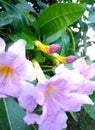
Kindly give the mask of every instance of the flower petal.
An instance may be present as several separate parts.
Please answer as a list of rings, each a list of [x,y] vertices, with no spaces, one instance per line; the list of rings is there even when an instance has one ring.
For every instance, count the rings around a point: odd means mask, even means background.
[[[91,94],[92,94],[94,90],[95,92],[95,82],[93,81],[88,81],[90,80],[86,81],[85,80],[84,84],[82,84],[79,88],[78,86],[77,93],[90,95]]]
[[[23,55],[17,55],[17,56],[10,52],[4,52],[0,54],[0,66],[8,66],[14,69],[15,73],[19,76],[25,80],[27,80],[32,81],[36,79],[36,71],[33,66],[32,62],[26,59],[24,59],[26,58],[21,56]]]
[[[32,95],[29,94],[29,92],[25,92],[27,93],[22,93],[19,98],[19,103],[21,107],[25,109],[29,112],[30,112],[34,111],[35,107],[36,109],[37,103],[35,99],[34,99]],[[30,92],[31,92],[31,91],[30,90]]]
[[[86,79],[90,79],[94,77],[95,75],[95,63],[91,64],[92,65],[87,65],[85,60],[83,59],[85,58],[81,58],[79,59],[75,62],[73,64],[74,69],[78,70],[80,74],[82,74]]]
[[[13,42],[13,46],[12,44],[8,49],[8,52],[14,53],[15,55],[19,55],[20,54],[24,56],[25,56],[25,47],[26,43],[25,40],[21,39],[20,39],[14,43]]]
[[[28,125],[33,124],[36,122],[37,124],[41,124],[44,119],[44,118],[46,115],[47,107],[46,109],[46,104],[44,104],[43,109],[42,107],[43,111],[41,115],[34,114],[36,113],[31,113],[27,112],[25,118],[24,116],[24,120]]]
[[[55,73],[58,74],[62,73],[64,70],[67,70],[64,65],[65,64],[59,64],[57,68],[55,69]]]
[[[4,53],[0,53],[0,66],[12,66],[14,62],[15,56],[13,54],[6,52],[2,52]]]
[[[37,73],[34,67],[33,66],[32,62],[26,59],[21,59],[19,56],[18,58],[14,60],[14,63],[13,68],[15,68],[15,72],[21,77],[23,77],[23,79],[31,82],[36,79]]]
[[[43,122],[41,122],[43,123],[39,125],[39,130],[62,130],[62,129],[67,127],[66,120],[67,122],[67,117],[64,111],[62,110],[60,111],[54,115],[53,114],[49,115],[47,115]]]
[[[25,109],[26,109],[27,112],[33,112],[34,110],[37,106],[37,104],[41,105],[42,103],[43,105],[44,97],[43,93],[42,93],[35,88],[32,84],[28,83],[27,82],[27,86],[22,92],[18,99],[19,101],[20,106]]]
[[[0,98],[6,98],[8,96],[2,95],[0,92]]]
[[[3,39],[0,37],[0,53],[4,52],[5,51],[5,47],[6,45]]]
[[[33,124],[36,122],[42,123],[42,121],[39,115],[35,114],[33,114],[27,113],[25,117],[24,116],[24,120],[28,125]]]
[[[79,58],[81,59],[76,60],[73,64],[74,69],[76,69],[81,73],[85,70],[87,66],[85,61],[84,58]]]
[[[17,76],[9,77],[1,76],[0,74],[0,93],[6,96],[13,97],[18,97],[21,93],[23,89],[26,85],[26,82],[19,79]]]
[[[72,112],[77,111],[79,111],[82,105],[85,104],[89,104],[93,105],[94,104],[90,98],[85,94],[80,94],[76,93],[72,92],[74,93],[68,93],[62,96],[64,98],[60,98],[60,100],[59,101],[55,99],[55,103],[58,104],[59,102],[60,107],[61,107],[66,111],[74,111]]]
[[[92,79],[95,75],[95,63],[94,63],[90,65],[89,66],[83,73],[83,74],[86,78],[87,79]]]

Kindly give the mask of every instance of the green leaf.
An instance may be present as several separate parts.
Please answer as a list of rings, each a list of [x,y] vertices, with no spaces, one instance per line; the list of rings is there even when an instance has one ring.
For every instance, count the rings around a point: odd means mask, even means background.
[[[35,53],[35,60],[36,60],[40,63],[46,62],[45,61],[45,57],[43,57],[42,53],[38,51],[35,51],[34,55]]]
[[[36,12],[32,6],[25,0],[20,3],[16,4],[17,9],[22,12],[26,14],[27,12],[31,12],[30,11],[35,13]]]
[[[31,12],[35,14],[36,11],[34,9],[27,1],[23,1],[23,2],[16,4],[16,6],[15,6],[22,16],[25,23],[27,23],[28,26],[29,24],[28,17],[30,16],[28,16],[30,13]],[[30,15],[32,20],[33,19],[35,18],[31,16],[33,15]]]
[[[0,27],[7,25],[13,22],[14,15],[7,12],[0,12]]]
[[[10,127],[9,120],[8,122],[7,114],[4,102],[3,103],[3,99],[0,99],[0,130],[11,130]]]
[[[15,5],[10,2],[9,2],[5,0],[0,0],[0,1],[3,5],[6,11],[6,12],[10,12],[11,14],[11,11],[14,16],[12,24],[13,24],[14,29],[21,31],[22,27],[23,29],[24,23],[23,18],[20,12],[15,6]]]
[[[34,128],[31,126],[26,125],[23,120],[24,115],[25,117],[25,112],[20,107],[13,99],[5,98],[7,99],[0,99],[0,109],[1,107],[0,112],[0,130],[36,130],[36,128]]]
[[[49,44],[59,39],[63,34],[63,30],[62,30],[58,31],[58,32],[51,35],[44,40],[43,43]]]
[[[91,118],[95,120],[95,105],[84,105],[83,107],[87,113],[88,113]]]
[[[94,4],[95,2],[95,0],[80,0],[80,3],[84,4],[82,3],[90,4]]]
[[[85,10],[85,9],[82,5],[73,3],[57,3],[59,4],[55,4],[51,6],[44,10],[37,20],[37,21],[39,25],[40,31],[40,33],[43,37],[43,35],[47,36],[55,33],[59,31],[60,30],[61,30],[70,25],[74,22],[80,17],[81,17]]]
[[[71,48],[68,48],[67,51],[67,55],[66,53],[67,56],[71,55],[75,55],[75,51]]]
[[[59,51],[59,54],[65,56],[69,55],[68,54],[68,50],[70,47],[70,37],[68,35],[64,35],[59,39],[58,39],[57,43],[59,43],[61,47]]]
[[[15,42],[16,41],[19,39],[23,39],[26,40],[27,43],[26,48],[27,49],[34,49],[34,45],[32,43],[35,39],[36,41],[36,37],[29,29],[25,29],[21,32],[17,32],[10,35],[9,34],[9,38]]]
[[[43,11],[45,9],[49,6],[43,2],[40,1],[38,2],[37,3]]]
[[[74,112],[72,112],[70,113],[73,118],[77,123],[78,121],[78,117],[76,113]]]
[[[10,121],[12,129],[13,130],[32,130],[30,129],[36,130],[32,128],[34,127],[30,126],[30,127],[24,123],[23,118],[25,115],[25,113],[15,101],[11,99],[7,98],[6,100],[5,98],[5,102],[7,109],[8,114]]]
[[[95,104],[93,105],[84,105],[83,107],[87,113],[88,113],[91,118],[95,120]],[[95,91],[90,97],[95,103]]]

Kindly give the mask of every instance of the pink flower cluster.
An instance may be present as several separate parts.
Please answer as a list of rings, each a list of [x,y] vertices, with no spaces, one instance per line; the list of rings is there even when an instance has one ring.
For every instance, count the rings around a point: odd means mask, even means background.
[[[83,57],[75,62],[74,63],[72,69],[70,69],[66,68],[63,64],[59,65],[55,70],[55,75],[49,79],[47,79],[42,83],[38,83],[35,88],[31,88],[31,90],[23,91],[19,98],[19,103],[23,109],[24,108],[26,111],[26,116],[24,117],[24,121],[29,125],[35,123],[39,124],[39,130],[62,130],[62,129],[67,127],[66,120],[67,122],[67,117],[66,112],[75,112],[80,110],[82,105],[85,104],[89,104],[93,105],[94,104],[92,100],[89,98],[89,94],[92,94],[95,89],[95,81],[94,83],[91,79],[94,77],[95,73],[95,64],[87,65]],[[40,115],[36,114],[34,111],[36,108],[38,104],[42,109],[42,114]],[[36,94],[34,94],[34,91],[36,91]]]
[[[18,99],[19,104],[22,108],[26,110],[26,115],[24,118],[24,120],[28,125],[33,124],[36,122],[39,126],[39,130],[62,130],[62,129],[67,127],[66,123],[68,118],[67,117],[66,112],[75,112],[80,110],[82,105],[85,104],[89,104],[94,105],[93,101],[89,98],[89,95],[93,93],[94,90],[95,92],[95,82],[91,80],[95,75],[95,64],[87,65],[84,59],[85,58],[79,58],[81,59],[75,61],[71,69],[69,69],[62,64],[59,65],[55,70],[55,75],[49,79],[44,79],[43,83],[39,82],[37,83],[35,87],[31,82],[37,78],[37,72],[30,61],[26,59],[25,54],[25,47],[26,43],[25,41],[21,39],[19,40],[9,47],[7,51],[5,51],[5,44],[4,40],[0,38],[0,97],[17,97]],[[35,111],[36,108],[40,108],[42,110],[42,114],[38,115]]]

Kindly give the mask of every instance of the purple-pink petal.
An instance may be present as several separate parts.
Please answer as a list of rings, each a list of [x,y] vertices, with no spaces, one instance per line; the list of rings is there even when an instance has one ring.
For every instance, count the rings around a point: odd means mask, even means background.
[[[95,63],[90,64],[92,65],[87,65],[85,60],[83,59],[85,58],[81,58],[79,59],[73,63],[73,68],[79,71],[81,75],[82,74],[86,79],[90,79],[94,77],[95,75]]]
[[[23,55],[25,58],[25,47],[26,43],[25,40],[21,39],[18,40],[14,43],[8,48],[8,52],[12,53],[16,55]]]
[[[25,41],[21,39],[16,42],[11,46],[8,49],[8,51],[4,51],[5,47],[5,43],[2,38],[1,40],[0,38],[1,50],[3,51],[0,51],[0,94],[2,95],[15,97],[19,96],[22,91],[25,87],[26,85],[26,81],[30,81],[31,82],[36,79],[36,71],[33,66],[33,65],[30,61],[25,58],[25,46],[26,42]]]
[[[0,37],[0,53],[1,53],[5,51],[5,47],[6,45],[4,40]]]
[[[42,123],[42,124],[39,125],[39,130],[62,130],[62,129],[67,127],[66,120],[67,122],[67,117],[64,111],[62,110],[60,110],[60,111],[55,114],[56,115],[50,114],[52,115],[47,115]]]
[[[20,106],[25,109],[26,109],[27,112],[33,112],[34,110],[37,106],[37,104],[42,105],[44,100],[44,96],[42,92],[37,90],[36,87],[35,88],[32,84],[28,83],[27,82],[27,87],[23,90],[18,99],[19,101]]]

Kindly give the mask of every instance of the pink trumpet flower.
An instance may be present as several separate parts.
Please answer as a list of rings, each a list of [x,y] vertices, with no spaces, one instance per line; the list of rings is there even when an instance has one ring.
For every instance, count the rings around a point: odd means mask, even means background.
[[[26,59],[25,54],[25,48],[26,42],[22,39],[19,40],[10,46],[6,52],[5,50],[5,46],[6,46],[4,41],[1,37],[0,40],[0,94],[2,98],[3,96],[1,95],[3,95],[11,97],[18,97],[20,93],[26,86],[26,81],[33,81],[36,77],[36,72],[32,64],[29,60]]]
[[[57,67],[55,71],[56,73],[54,76],[49,79],[48,79],[43,82],[37,84],[36,88],[38,92],[41,92],[44,97],[43,99],[44,99],[41,105],[38,99],[35,99],[36,102],[42,106],[42,114],[40,115],[34,113],[32,108],[28,110],[29,107],[23,107],[24,108],[25,108],[27,112],[25,118],[24,116],[24,121],[29,125],[35,123],[39,124],[39,130],[61,130],[64,128],[66,128],[67,117],[65,112],[75,112],[80,110],[82,105],[85,104],[89,104],[93,105],[94,104],[92,100],[87,96],[95,90],[95,83],[91,82],[88,80],[85,81],[85,78],[78,70],[74,69],[70,70],[67,68],[62,64]],[[27,104],[26,100],[22,100],[25,99],[22,97],[24,96],[20,97],[20,104],[24,102],[26,104]],[[28,102],[31,102],[29,105],[30,106],[31,103],[31,105],[34,103],[32,103],[34,98],[28,98]],[[31,90],[29,95],[27,95],[25,96],[33,95]],[[91,86],[92,84],[92,89],[90,88]],[[86,88],[86,90],[83,89]],[[87,85],[88,82],[88,87]],[[89,94],[88,92],[89,90]]]

